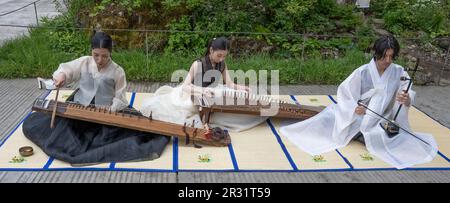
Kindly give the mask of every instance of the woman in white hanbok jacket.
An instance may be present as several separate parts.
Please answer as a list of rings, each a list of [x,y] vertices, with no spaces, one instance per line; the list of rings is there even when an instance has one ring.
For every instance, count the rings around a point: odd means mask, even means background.
[[[160,157],[166,145],[170,141],[170,137],[128,129],[60,117],[55,118],[55,128],[50,128],[51,115],[40,112],[34,112],[24,121],[23,130],[25,136],[41,148],[47,155],[74,165],[89,165],[101,163],[152,160]],[[78,89],[67,100],[83,106],[94,105],[98,107],[106,107],[113,111],[130,111],[126,97],[126,78],[124,69],[111,59],[112,47],[112,38],[104,32],[96,32],[92,38],[91,43],[91,55],[82,57],[65,63],[61,63],[53,75],[54,85],[60,87],[71,84],[77,84]]]

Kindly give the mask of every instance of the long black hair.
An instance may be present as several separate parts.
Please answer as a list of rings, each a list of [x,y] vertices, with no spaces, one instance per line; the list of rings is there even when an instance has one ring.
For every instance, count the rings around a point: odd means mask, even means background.
[[[388,35],[386,35],[381,37],[376,40],[373,47],[374,55],[374,59],[377,60],[378,60],[384,57],[387,50],[389,49],[393,49],[394,53],[393,59],[395,60],[398,56],[400,50],[400,46],[398,42],[394,36]]]
[[[228,40],[224,37],[218,37],[220,38],[215,38],[209,41],[205,55],[206,56],[208,56],[210,53],[210,49],[211,47],[214,51],[217,50],[228,50],[230,46],[229,40]]]
[[[91,49],[102,48],[108,49],[110,52],[111,54],[112,52],[112,45],[113,47],[112,39],[107,33],[103,32],[95,32],[91,40]]]

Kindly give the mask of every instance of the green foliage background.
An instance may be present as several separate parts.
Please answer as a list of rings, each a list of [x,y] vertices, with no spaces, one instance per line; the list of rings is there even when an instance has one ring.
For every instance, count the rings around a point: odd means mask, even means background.
[[[59,64],[90,53],[89,37],[92,33],[81,28],[93,28],[86,20],[100,19],[109,14],[113,21],[118,17],[114,11],[119,10],[129,22],[127,29],[149,29],[168,30],[168,32],[152,33],[143,38],[143,33],[137,32],[129,34],[138,37],[140,46],[122,46],[118,44],[114,47],[113,59],[125,68],[129,80],[168,82],[174,69],[188,69],[193,60],[203,55],[208,40],[220,36],[244,38],[267,46],[274,47],[273,51],[239,56],[230,55],[227,59],[230,69],[253,70],[280,70],[280,83],[285,84],[338,84],[355,69],[369,60],[367,52],[376,37],[371,22],[372,18],[380,18],[384,20],[386,29],[400,38],[415,37],[420,32],[427,43],[437,37],[450,35],[450,0],[373,0],[365,20],[361,11],[351,4],[338,5],[335,0],[232,0],[228,1],[212,0],[70,0],[68,5],[57,4],[61,9],[67,5],[67,11],[62,15],[53,19],[41,18],[43,28],[31,29],[29,36],[7,42],[0,49],[0,77],[6,78],[23,77],[49,77]],[[323,55],[328,50],[340,53],[338,58]],[[136,23],[139,16],[145,16],[143,22]],[[113,37],[119,37],[120,32],[112,32]],[[397,62],[404,65],[404,59]]]

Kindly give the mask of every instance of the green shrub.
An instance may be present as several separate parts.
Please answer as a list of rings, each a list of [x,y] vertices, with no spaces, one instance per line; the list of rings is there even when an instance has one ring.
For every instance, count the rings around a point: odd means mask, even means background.
[[[79,30],[75,29],[73,24],[68,17],[63,15],[52,19],[45,17],[41,19],[44,27],[49,27],[46,31],[48,35],[48,42],[51,48],[62,52],[69,53],[73,53],[79,55],[87,54],[89,49],[89,37],[83,32]]]
[[[337,5],[334,0],[293,0],[285,1],[265,0],[267,1],[253,0],[248,1],[240,0],[223,2],[218,0],[202,1],[182,1],[184,4],[179,1],[163,1],[164,5],[172,10],[188,10],[187,14],[172,20],[167,26],[171,30],[194,31],[199,33],[185,33],[181,32],[171,33],[168,38],[168,44],[165,50],[167,52],[192,50],[196,52],[203,50],[208,40],[222,34],[211,34],[201,33],[203,31],[222,32],[292,33],[302,34],[307,33],[330,34],[334,34],[336,29],[344,31],[350,31],[362,23],[361,19],[352,12],[353,6]],[[278,47],[278,53],[284,53],[290,56],[299,56],[302,47],[303,37],[292,35],[250,35],[256,39],[263,40],[269,44]],[[342,22],[337,25],[332,21],[339,20]]]
[[[375,40],[376,38],[375,34],[373,30],[369,25],[365,24],[357,28],[356,33],[357,46],[359,50],[366,51],[367,53],[370,49],[372,44]]]
[[[375,12],[377,16],[383,18],[388,29],[395,34],[401,34],[409,30],[418,31],[423,31],[434,36],[443,35],[448,34],[449,30],[450,4],[449,0],[377,0],[372,2],[371,10]]]

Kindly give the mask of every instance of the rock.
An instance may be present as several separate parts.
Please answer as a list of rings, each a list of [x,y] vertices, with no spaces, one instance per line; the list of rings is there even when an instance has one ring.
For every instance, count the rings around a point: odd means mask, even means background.
[[[417,58],[413,56],[409,55],[404,56],[409,60],[407,61],[409,61],[413,63],[415,63],[417,60]]]
[[[378,27],[384,27],[385,23],[383,19],[372,19],[373,24],[374,24]]]
[[[346,4],[354,4],[354,1],[352,0],[336,0],[336,3],[341,5]]]
[[[128,47],[136,47],[140,48],[144,47],[144,45],[145,41],[141,40],[145,37],[141,36],[146,34],[138,32],[137,32],[130,32],[127,37],[128,43]]]
[[[254,38],[240,37],[233,37],[230,39],[231,51],[232,53],[237,56],[265,52],[265,53],[274,51],[276,47],[268,45],[267,43],[261,40],[253,39]]]
[[[423,71],[426,69],[422,66],[420,65],[417,67],[417,71]],[[414,65],[415,65],[415,64],[414,63]]]
[[[320,52],[322,57],[322,58],[326,59],[330,59],[331,58],[335,59],[339,58],[340,54],[339,49],[335,48],[322,48]]]
[[[381,35],[391,35],[391,33],[386,30],[383,29],[375,28],[374,31],[376,34]]]
[[[342,33],[342,37],[345,38],[354,38],[354,34],[353,34],[349,32],[344,32],[346,33]]]
[[[276,48],[273,46],[266,46],[262,48],[261,51],[264,52],[270,52],[274,50]]]
[[[417,85],[429,85],[434,83],[434,81],[430,72],[426,73],[421,71],[417,71],[414,80],[414,84]]]
[[[423,38],[428,36],[429,35],[425,32],[420,30],[418,31],[417,32],[416,37],[419,38]]]
[[[434,46],[430,43],[426,43],[422,48],[425,52],[431,53],[431,55],[438,55],[435,53],[440,53],[441,51],[438,47]]]
[[[450,37],[441,37],[439,38],[438,38],[435,40],[437,45],[442,49],[447,50],[449,48],[450,44]]]

